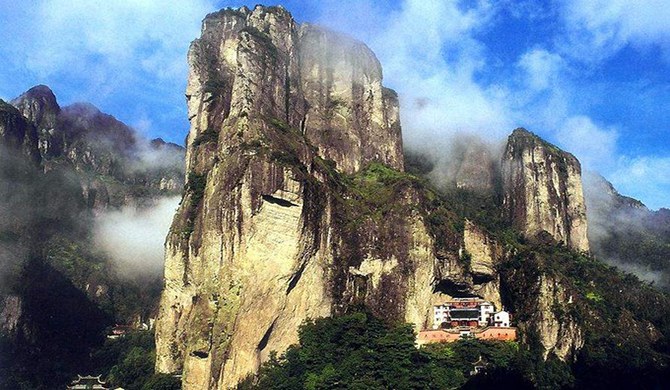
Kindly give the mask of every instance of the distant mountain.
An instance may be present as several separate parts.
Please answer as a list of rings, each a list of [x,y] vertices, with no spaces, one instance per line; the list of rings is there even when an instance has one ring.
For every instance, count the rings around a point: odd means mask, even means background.
[[[667,291],[670,287],[670,210],[663,208],[657,211],[651,211],[640,201],[618,193],[610,182],[598,174],[592,173],[586,176],[587,184],[585,194],[588,206],[589,235],[594,255],[606,262],[633,273]]]
[[[0,196],[4,200],[0,209],[0,258],[2,267],[0,293],[0,388],[16,388],[21,382],[25,388],[61,388],[77,371],[88,368],[91,349],[104,341],[105,329],[115,323],[140,324],[155,316],[161,281],[158,275],[138,275],[135,279],[122,277],[109,255],[96,245],[93,233],[99,218],[107,213],[131,207],[149,209],[162,199],[180,195],[184,180],[184,148],[159,139],[148,140],[126,125],[89,104],[80,103],[61,108],[49,87],[41,85],[32,88],[8,104],[0,100]]]

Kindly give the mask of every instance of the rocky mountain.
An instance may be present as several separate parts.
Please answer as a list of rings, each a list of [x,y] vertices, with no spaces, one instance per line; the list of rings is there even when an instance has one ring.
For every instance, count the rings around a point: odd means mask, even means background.
[[[42,388],[59,387],[80,369],[88,367],[90,350],[104,342],[105,328],[116,323],[138,324],[155,315],[161,283],[159,276],[138,275],[136,279],[122,277],[112,257],[98,246],[94,239],[97,223],[109,212],[129,207],[149,209],[163,198],[180,194],[183,186],[183,148],[160,140],[147,141],[126,125],[88,104],[76,104],[61,108],[51,90],[45,86],[36,86],[8,104],[0,100],[0,196],[3,200],[0,210],[0,381],[0,388]]]
[[[116,207],[149,197],[153,198],[167,194],[178,194],[183,186],[183,147],[156,139],[150,141],[138,136],[135,131],[112,116],[101,112],[95,107],[86,103],[76,103],[61,109],[53,93],[47,86],[41,85],[32,88],[11,102],[37,130],[41,166],[47,171],[63,167],[78,172],[87,203],[97,208]],[[147,189],[153,193],[146,194]]]
[[[667,260],[670,255],[670,210],[663,208],[656,211],[649,210],[643,203],[635,199],[621,195],[606,178],[591,172],[584,179],[590,184],[585,187],[585,196],[588,205],[589,237],[593,253],[599,258],[613,265],[633,273],[665,290],[670,286],[670,264]]]
[[[35,161],[39,161],[39,154],[37,150],[37,141],[38,143],[37,133],[33,125],[23,117],[19,111],[8,103],[0,100],[0,135],[3,145],[7,148],[14,150],[27,157],[28,160]]]
[[[583,195],[580,163],[575,157],[551,145],[524,129],[517,129],[510,136],[504,153],[502,167],[503,171],[504,205],[509,218],[517,229],[529,236],[542,232],[547,232],[557,240],[576,250],[589,251],[587,233],[586,210]]]
[[[579,161],[522,128],[511,134],[499,166],[489,154],[472,149],[467,160],[491,162],[479,170],[473,162],[464,162],[453,192],[436,190],[423,179],[405,172],[396,94],[382,86],[381,68],[373,53],[362,43],[310,24],[297,24],[283,7],[259,7],[215,12],[204,19],[201,37],[192,43],[188,56],[190,68],[187,97],[191,127],[187,142],[187,180],[185,193],[166,242],[165,284],[156,331],[157,371],[183,374],[184,389],[232,388],[269,358],[272,351],[281,352],[298,340],[298,328],[306,319],[343,314],[362,307],[387,322],[409,322],[417,330],[428,325],[433,304],[450,297],[476,295],[510,308],[516,313],[524,347],[540,358],[540,367],[572,367],[577,371],[596,367],[584,353],[597,354],[611,339],[616,322],[635,328],[644,349],[641,366],[667,367],[667,351],[657,345],[667,331],[666,322],[615,295],[632,290],[642,300],[664,306],[667,298],[632,281],[626,288],[625,277],[588,256],[589,246]],[[625,336],[618,344],[630,347],[632,340]],[[493,194],[481,197],[475,189]],[[489,177],[469,178],[484,172]],[[642,336],[645,326],[654,331]]]
[[[201,37],[193,42],[188,53],[189,73],[186,95],[190,127],[186,149],[159,139],[148,141],[126,125],[87,103],[61,107],[49,87],[36,86],[8,104],[0,101],[0,355],[0,388],[60,389],[78,371],[101,368],[92,362],[100,357],[111,378],[138,388],[137,371],[151,371],[152,347],[146,333],[127,338],[127,342],[100,349],[106,328],[115,323],[139,324],[158,314],[155,336],[157,381],[181,374],[183,389],[284,388],[343,386],[332,363],[322,359],[321,341],[331,358],[345,351],[357,356],[340,361],[371,363],[388,378],[353,378],[416,388],[477,386],[487,375],[467,377],[472,362],[485,352],[510,370],[489,371],[498,389],[510,381],[539,388],[661,388],[670,378],[670,298],[652,286],[601,262],[599,258],[639,265],[647,261],[650,271],[665,271],[668,211],[650,212],[640,203],[620,195],[603,179],[595,192],[583,191],[580,161],[525,129],[513,130],[500,153],[473,137],[452,148],[448,173],[432,158],[403,150],[397,94],[383,85],[380,62],[365,44],[315,25],[297,23],[283,7],[224,9],[204,18]],[[92,235],[99,217],[131,207],[147,208],[183,190],[183,196],[166,240],[164,278],[122,278]],[[451,298],[478,296],[510,311],[518,331],[518,342],[495,346],[470,340],[451,349],[415,350],[412,333],[431,325],[433,306]],[[127,359],[115,361],[113,349],[126,349]],[[417,377],[424,374],[442,372],[442,378]]]

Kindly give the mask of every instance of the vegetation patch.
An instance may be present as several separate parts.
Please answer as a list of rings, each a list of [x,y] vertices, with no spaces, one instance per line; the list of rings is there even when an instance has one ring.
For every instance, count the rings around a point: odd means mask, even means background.
[[[136,331],[117,339],[109,339],[105,342],[104,346],[93,353],[91,358],[96,373],[102,374],[103,379],[107,380],[110,385],[129,389],[146,390],[181,390],[181,380],[173,375],[154,373],[155,359],[154,333],[149,331]]]
[[[256,376],[249,376],[239,384],[239,389],[325,389],[329,388],[354,389],[433,389],[478,388],[528,388],[534,387],[557,388],[570,383],[570,377],[565,375],[565,364],[551,360],[546,363],[532,356],[516,342],[490,341],[467,339],[448,344],[431,344],[419,349],[414,346],[415,335],[410,324],[388,324],[365,312],[356,312],[341,316],[306,321],[299,330],[299,344],[291,347],[282,355],[272,353],[269,361],[264,364]],[[475,362],[483,363],[479,374],[473,375]]]

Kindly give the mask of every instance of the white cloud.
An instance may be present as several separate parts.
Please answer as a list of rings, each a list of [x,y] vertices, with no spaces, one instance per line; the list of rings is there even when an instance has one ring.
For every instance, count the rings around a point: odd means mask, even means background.
[[[567,119],[557,133],[557,138],[562,147],[574,154],[587,169],[603,171],[616,163],[618,131],[613,127],[603,128],[595,124],[589,117],[583,116],[575,116]]]
[[[480,29],[486,27],[495,14],[495,8],[487,1],[472,2],[467,9],[458,1],[431,2],[416,0],[408,0],[385,16],[379,15],[382,11],[363,1],[360,6],[367,10],[366,20],[384,22],[371,24],[366,21],[354,24],[336,8],[342,6],[328,3],[323,10],[325,23],[336,29],[345,29],[359,39],[363,39],[371,46],[383,65],[386,84],[399,92],[401,103],[401,116],[405,141],[410,146],[420,145],[429,140],[433,142],[447,142],[450,137],[459,132],[477,132],[489,138],[502,138],[512,127],[511,113],[505,101],[509,94],[505,87],[500,85],[482,85],[476,81],[477,73],[485,69],[486,61],[485,47],[474,36]]]
[[[8,35],[20,30],[20,35],[3,44],[5,52],[12,53],[7,60],[23,66],[23,77],[37,81],[58,80],[69,86],[78,85],[77,98],[84,100],[97,100],[124,90],[148,91],[159,94],[184,84],[187,72],[186,53],[190,41],[199,35],[200,20],[215,8],[209,0],[197,0],[185,2],[168,2],[157,0],[123,0],[96,2],[85,0],[41,0],[21,12],[15,11],[0,30]],[[31,76],[27,78],[26,69]]]
[[[94,240],[97,246],[111,256],[120,275],[130,277],[150,274],[155,275],[160,274],[163,268],[164,241],[181,197],[161,198],[152,208],[138,208],[134,206],[126,206],[119,210],[107,212],[97,217],[94,233]]]
[[[670,7],[666,0],[647,0],[643,1],[627,0],[572,0],[564,3],[563,15],[569,35],[562,45],[566,52],[587,63],[600,61],[614,54],[623,47],[628,44],[644,46],[659,45],[665,52],[666,56],[670,55]]]
[[[565,64],[561,56],[543,49],[535,48],[523,54],[517,63],[520,68],[525,72],[528,85],[534,90],[541,91],[557,85]]]
[[[637,157],[621,157],[618,162],[616,168],[608,177],[621,194],[625,194],[644,201],[647,206],[653,209],[657,209],[661,207],[668,207],[670,204],[670,157],[639,156]]]

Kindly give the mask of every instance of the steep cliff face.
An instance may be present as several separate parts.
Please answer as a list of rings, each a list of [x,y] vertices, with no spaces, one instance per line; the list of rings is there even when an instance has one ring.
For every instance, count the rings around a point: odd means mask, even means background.
[[[361,43],[311,25],[297,25],[283,8],[258,6],[254,9],[226,10],[208,16],[203,23],[202,37],[192,44],[189,54],[190,71],[187,96],[191,129],[188,139],[186,192],[166,243],[165,286],[157,328],[157,369],[163,372],[183,371],[185,388],[228,388],[256,369],[272,350],[281,351],[297,340],[297,327],[304,319],[345,312],[350,306],[365,305],[382,318],[407,320],[419,327],[427,325],[436,284],[447,276],[458,280],[462,289],[473,284],[458,254],[463,235],[448,227],[432,228],[425,220],[432,211],[425,193],[416,180],[403,173],[402,147],[396,94],[381,85],[381,69],[374,55]]]
[[[497,154],[493,152],[492,146],[485,143],[481,140],[474,137],[468,137],[466,141],[467,145],[461,145],[462,151],[462,155],[457,158],[459,162],[455,178],[455,183],[457,187],[485,193],[492,193],[496,188],[499,182],[499,169],[495,161]]]
[[[44,85],[39,85],[30,89],[17,98],[10,103],[17,108],[26,119],[36,127],[38,133],[40,154],[45,157],[55,157],[62,153],[63,143],[62,135],[58,128],[57,120],[61,110],[58,104],[55,96],[50,88]]]
[[[224,10],[205,17],[201,37],[193,42],[188,55],[190,70],[186,94],[191,127],[187,142],[187,178],[185,194],[166,241],[165,283],[156,330],[158,372],[182,372],[184,389],[230,388],[243,377],[256,371],[271,351],[282,351],[297,340],[297,328],[305,319],[344,313],[361,305],[380,318],[410,322],[418,329],[430,325],[432,305],[451,297],[478,295],[501,306],[506,301],[500,269],[510,254],[490,232],[450,210],[441,195],[425,187],[421,180],[404,172],[397,95],[382,86],[382,71],[373,53],[361,43],[312,25],[298,25],[284,8],[258,6],[254,9]],[[508,203],[524,212],[515,218],[518,224],[538,220],[533,234],[546,229],[580,249],[587,249],[580,235],[584,220],[578,162],[565,153],[547,149],[542,142],[523,143],[518,131],[512,136],[507,158],[520,167],[508,170]],[[477,144],[462,153],[466,156],[457,175],[459,187],[492,193],[497,190],[498,170],[488,149]],[[554,319],[559,329],[541,330],[545,320],[528,317],[528,331],[544,336],[545,358],[552,353],[569,360],[579,347],[579,342],[558,341],[567,329],[563,318]],[[558,288],[542,290],[541,299],[521,298],[528,307],[539,307],[564,298]],[[545,195],[536,196],[533,178],[539,176]],[[546,201],[549,212],[531,207]]]
[[[585,176],[585,198],[588,207],[589,239],[592,253],[600,259],[624,270],[632,272],[643,280],[651,282],[667,291],[670,287],[670,264],[667,260],[670,255],[670,210],[665,208],[655,211],[650,210],[640,201],[620,194],[604,177],[594,173],[590,173]]]
[[[589,251],[587,233],[586,210],[583,195],[580,163],[574,156],[551,145],[524,129],[516,129],[509,137],[502,163],[504,196],[504,207],[508,216],[516,228],[531,238],[545,230],[555,239],[576,250]]]

